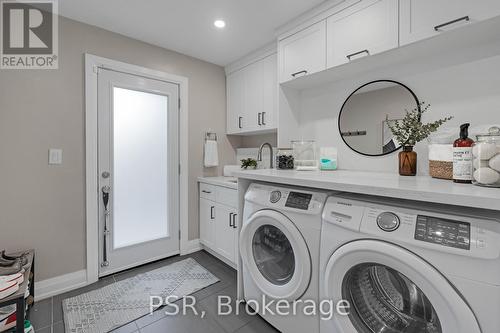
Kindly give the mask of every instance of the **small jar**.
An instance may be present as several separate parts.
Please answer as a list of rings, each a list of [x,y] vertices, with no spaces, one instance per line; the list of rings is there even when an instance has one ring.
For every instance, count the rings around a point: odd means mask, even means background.
[[[500,187],[500,128],[496,127],[491,127],[488,134],[477,135],[477,139],[472,148],[473,160],[473,184],[482,186],[493,187]]]
[[[276,155],[276,169],[283,170],[287,170],[294,169],[294,163],[293,150],[290,148],[278,148]]]

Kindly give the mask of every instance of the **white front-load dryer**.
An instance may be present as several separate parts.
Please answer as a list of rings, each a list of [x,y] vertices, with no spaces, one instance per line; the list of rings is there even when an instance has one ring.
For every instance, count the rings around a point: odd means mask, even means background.
[[[349,309],[336,314],[331,320],[320,320],[321,333],[370,333],[374,332],[399,333],[500,333],[500,223],[497,213],[439,205],[348,195],[337,195],[328,199],[323,214],[320,265],[320,300],[330,300],[335,303],[348,301]]]
[[[328,194],[304,189],[253,183],[250,186],[245,195],[244,215],[239,244],[242,262],[243,292],[245,301],[268,322],[280,331],[288,333],[319,332],[319,319],[316,314],[308,312],[304,308],[307,302],[317,302],[318,296],[319,249],[321,225],[321,214]]]

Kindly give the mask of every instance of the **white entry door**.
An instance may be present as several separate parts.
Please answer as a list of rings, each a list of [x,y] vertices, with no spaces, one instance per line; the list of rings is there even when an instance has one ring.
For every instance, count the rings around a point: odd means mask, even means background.
[[[100,261],[99,276],[103,276],[122,270],[179,253],[179,85],[106,69],[98,69],[98,113],[99,227],[99,247]]]

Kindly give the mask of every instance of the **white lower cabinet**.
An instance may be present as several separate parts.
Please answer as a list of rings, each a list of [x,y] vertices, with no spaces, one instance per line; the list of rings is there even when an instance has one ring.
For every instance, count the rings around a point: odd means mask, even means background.
[[[209,191],[204,183],[200,183],[199,217],[200,229],[200,241],[202,245],[235,265],[237,257],[238,241],[237,215],[238,211],[237,206],[237,190],[221,186],[209,185]],[[215,195],[211,199],[207,199],[207,195],[211,195],[212,191]]]
[[[477,0],[473,1],[469,0],[400,0],[400,41],[402,45],[408,44],[420,40],[428,38],[433,36],[461,26],[480,21],[500,15],[500,0]]]
[[[399,43],[398,38],[398,0],[365,0],[327,19],[327,68],[338,66],[361,57],[372,55],[398,47]]]

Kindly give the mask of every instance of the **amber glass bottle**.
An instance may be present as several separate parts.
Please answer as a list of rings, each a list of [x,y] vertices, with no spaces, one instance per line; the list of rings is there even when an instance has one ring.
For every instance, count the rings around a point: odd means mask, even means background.
[[[468,137],[468,129],[470,125],[468,123],[460,125],[460,138],[454,141],[453,150],[453,178],[454,182],[459,183],[472,183],[473,164],[472,161],[472,146],[474,143],[474,141]]]

